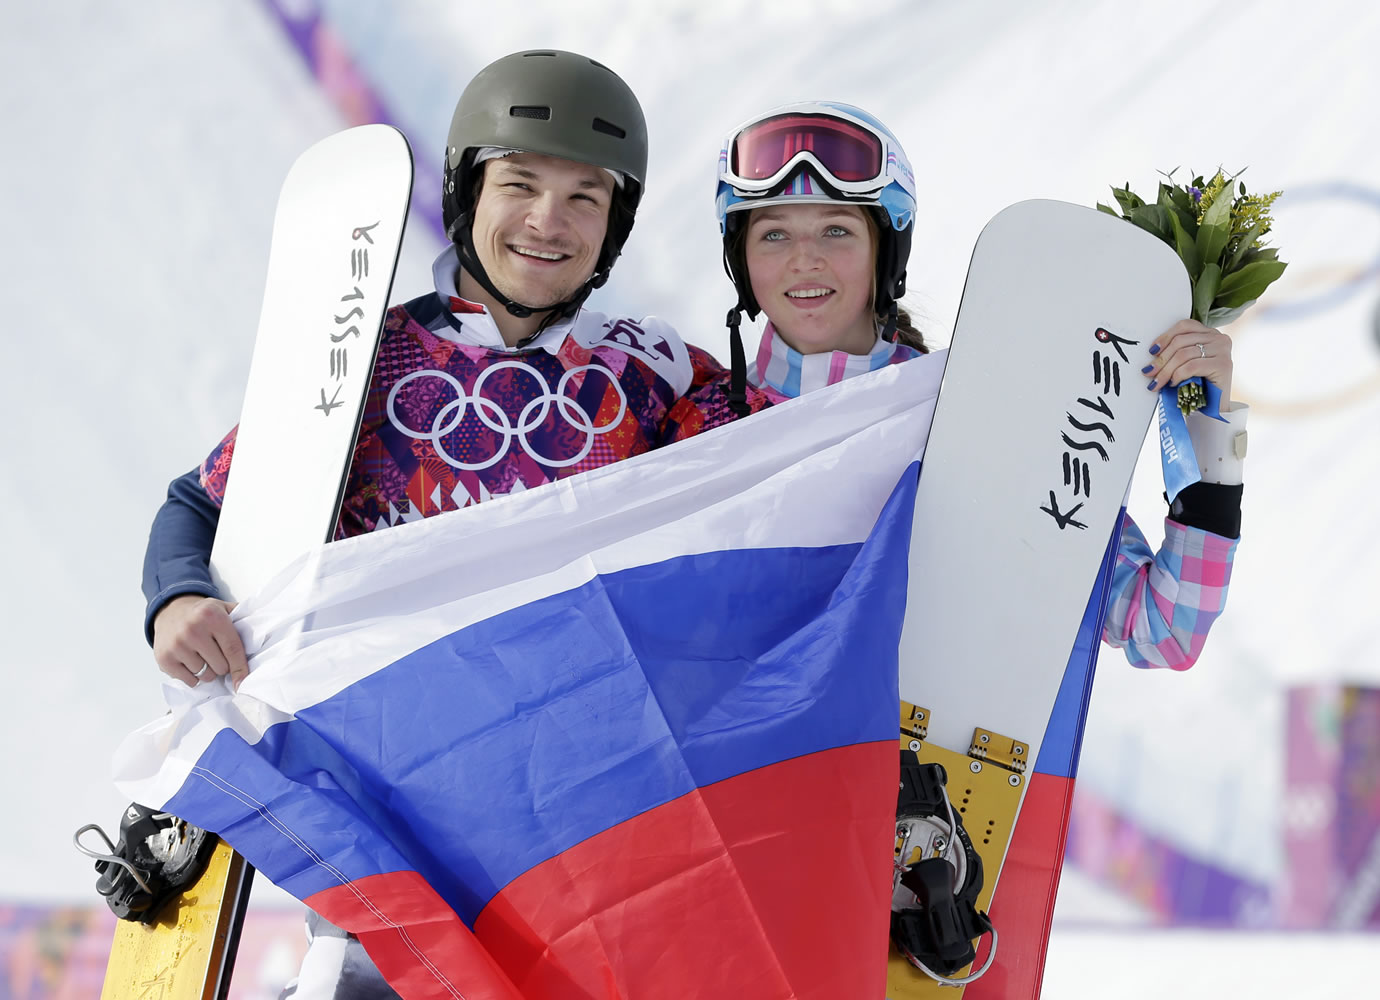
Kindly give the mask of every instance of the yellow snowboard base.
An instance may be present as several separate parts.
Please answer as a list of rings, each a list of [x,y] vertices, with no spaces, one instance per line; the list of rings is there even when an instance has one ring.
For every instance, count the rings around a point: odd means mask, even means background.
[[[179,896],[167,902],[153,925],[129,920],[118,921],[101,996],[103,1000],[216,1000],[228,984],[227,953],[231,960],[243,914],[242,900],[248,897],[253,870],[228,844],[218,841],[207,867],[197,882]]]

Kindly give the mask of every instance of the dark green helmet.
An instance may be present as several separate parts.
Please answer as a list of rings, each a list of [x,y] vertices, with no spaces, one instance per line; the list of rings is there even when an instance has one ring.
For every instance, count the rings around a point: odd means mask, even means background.
[[[620,172],[625,182],[615,190],[604,245],[587,291],[602,285],[629,235],[645,179],[647,159],[647,126],[639,103],[628,85],[613,71],[587,56],[561,50],[529,50],[505,56],[486,67],[471,81],[459,99],[449,131],[443,185],[443,221],[449,238],[463,246],[468,241],[476,190],[475,152],[485,146],[508,148],[568,159]]]

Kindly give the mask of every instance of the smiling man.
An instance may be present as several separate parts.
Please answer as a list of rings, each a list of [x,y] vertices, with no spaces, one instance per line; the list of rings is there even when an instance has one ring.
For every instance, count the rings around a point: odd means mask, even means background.
[[[462,93],[449,131],[443,192],[443,217],[452,243],[433,265],[434,290],[389,310],[371,379],[336,535],[345,537],[477,503],[639,454],[663,442],[667,412],[697,376],[721,369],[706,353],[685,345],[670,326],[654,318],[609,317],[581,307],[587,296],[604,283],[632,228],[647,169],[647,130],[639,102],[623,80],[604,65],[575,53],[548,50],[514,53],[484,68]],[[161,669],[186,684],[228,673],[236,683],[248,672],[243,649],[209,575],[208,560],[236,438],[233,429],[198,468],[174,481],[155,520],[145,561],[146,631]]]
[[[609,317],[581,307],[590,292],[604,283],[633,226],[646,172],[648,131],[638,101],[622,79],[598,62],[572,52],[524,51],[500,59],[480,72],[460,97],[449,132],[442,208],[451,244],[433,264],[434,290],[389,310],[371,377],[336,538],[377,530],[537,486],[650,450],[668,437],[667,412],[692,384],[722,371],[708,354],[685,345],[670,326],[654,318]],[[161,670],[189,685],[228,674],[236,684],[248,671],[243,647],[209,575],[209,556],[237,437],[233,428],[199,468],[175,480],[153,526],[145,561],[146,631]],[[306,996],[394,997],[356,939],[310,913],[312,946],[295,989]]]

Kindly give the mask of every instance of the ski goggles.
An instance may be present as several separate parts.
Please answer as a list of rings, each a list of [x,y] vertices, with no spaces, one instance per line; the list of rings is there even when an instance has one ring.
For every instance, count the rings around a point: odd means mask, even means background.
[[[873,194],[888,184],[888,161],[895,161],[894,141],[887,134],[861,121],[819,112],[790,112],[752,122],[736,131],[726,140],[721,155],[721,180],[731,186],[739,197],[768,195],[804,164],[810,165],[823,181],[845,196]]]

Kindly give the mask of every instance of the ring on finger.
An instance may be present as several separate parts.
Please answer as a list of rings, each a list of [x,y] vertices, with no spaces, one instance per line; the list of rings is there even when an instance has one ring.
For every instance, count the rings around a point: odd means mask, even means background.
[[[202,667],[197,671],[195,675],[199,678],[203,676],[207,671],[211,669],[209,663],[203,662]]]
[[[1205,349],[1205,345],[1200,342],[1197,346],[1200,352],[1200,358],[1204,360],[1207,356],[1207,353]]]

